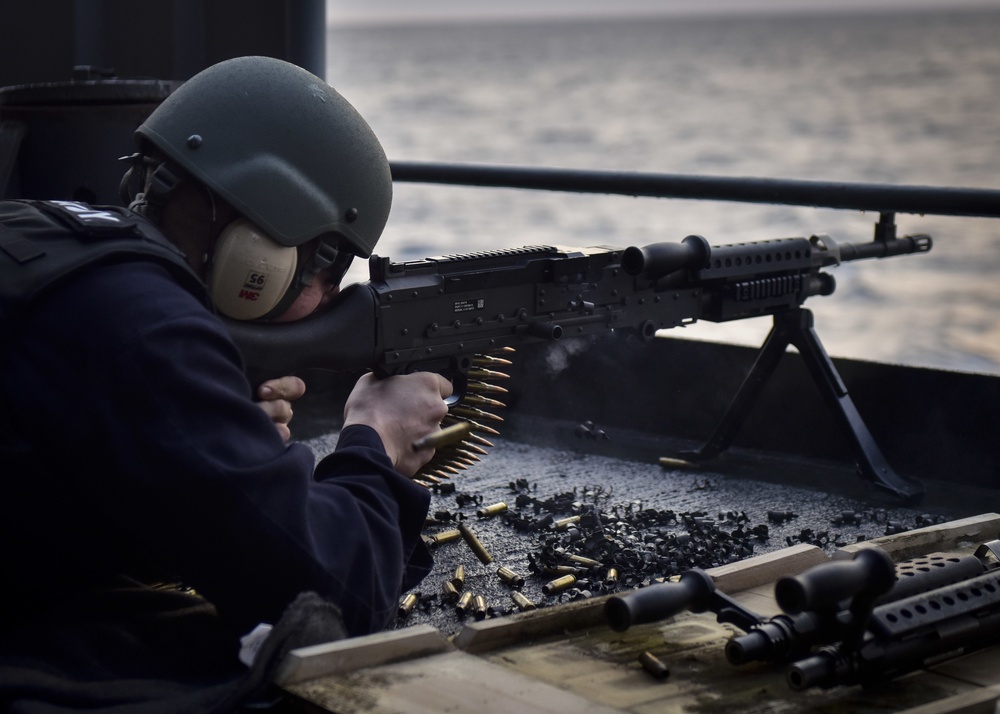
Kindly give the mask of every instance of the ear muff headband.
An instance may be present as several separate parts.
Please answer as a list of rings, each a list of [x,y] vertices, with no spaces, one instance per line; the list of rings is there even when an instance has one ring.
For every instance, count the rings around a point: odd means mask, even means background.
[[[209,270],[209,290],[216,308],[225,316],[238,320],[254,320],[267,316],[278,308],[285,309],[294,299],[296,291],[289,291],[295,281],[298,258],[297,248],[279,245],[246,218],[240,218],[228,225],[218,237]]]

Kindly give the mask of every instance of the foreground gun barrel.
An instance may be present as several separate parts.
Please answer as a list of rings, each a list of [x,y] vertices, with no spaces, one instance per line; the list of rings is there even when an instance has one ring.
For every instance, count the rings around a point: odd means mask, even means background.
[[[611,628],[617,631],[624,631],[635,625],[658,621],[673,616],[686,609],[696,612],[702,612],[709,607],[715,588],[714,582],[703,570],[695,568],[682,574],[679,581],[652,585],[632,592],[626,595],[610,598],[605,605],[605,616]]]

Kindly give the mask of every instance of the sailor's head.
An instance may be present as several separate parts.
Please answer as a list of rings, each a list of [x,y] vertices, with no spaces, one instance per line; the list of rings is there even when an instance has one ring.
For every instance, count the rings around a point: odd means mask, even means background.
[[[325,284],[339,284],[354,256],[369,257],[386,223],[391,201],[391,174],[383,149],[367,123],[347,101],[321,79],[290,63],[267,57],[242,57],[221,62],[192,77],[160,104],[135,133],[139,151],[122,186],[133,208],[161,224],[166,234],[188,252],[192,246],[204,254],[206,279],[219,312],[239,320],[300,318],[287,310],[305,294],[320,293],[317,277]],[[209,212],[211,228],[195,237],[183,227],[185,202],[197,201]]]

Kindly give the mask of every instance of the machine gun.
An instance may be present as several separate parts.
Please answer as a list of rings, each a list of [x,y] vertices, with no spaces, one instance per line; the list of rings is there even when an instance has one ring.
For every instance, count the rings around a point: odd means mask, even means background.
[[[801,306],[811,296],[832,294],[836,281],[824,269],[844,262],[930,251],[932,239],[925,235],[896,237],[893,230],[876,232],[876,240],[862,244],[837,243],[827,236],[779,239],[713,247],[701,236],[688,236],[680,242],[626,248],[537,246],[398,262],[374,255],[370,260],[370,281],[346,287],[329,311],[296,323],[273,325],[229,322],[229,329],[243,352],[251,376],[266,378],[312,368],[343,370],[370,368],[380,375],[435,370],[452,380],[460,398],[451,408],[450,419],[467,421],[477,433],[493,431],[481,422],[491,417],[488,407],[503,404],[495,398],[506,390],[494,383],[505,375],[491,367],[509,363],[503,354],[520,344],[618,332],[652,341],[658,331],[705,320],[719,323],[771,314],[775,324],[756,362],[715,433],[702,450],[679,455],[694,462],[719,455],[734,438],[762,388],[789,344],[795,345],[853,445],[862,477],[905,501],[920,499],[922,487],[896,474],[883,457],[813,329],[811,313]],[[430,477],[441,462],[437,457],[421,473]]]
[[[604,615],[612,629],[624,631],[635,625],[663,620],[685,610],[715,613],[719,622],[732,624],[746,632],[728,640],[724,653],[731,664],[740,665],[755,661],[787,665],[786,680],[792,689],[860,684],[891,679],[927,665],[996,643],[1000,628],[1000,540],[981,544],[973,555],[934,554],[896,564],[879,548],[860,549],[851,561],[838,561],[818,565],[797,576],[778,579],[774,596],[784,612],[767,620],[717,590],[710,576],[699,568],[684,572],[678,582],[656,584],[607,600]]]

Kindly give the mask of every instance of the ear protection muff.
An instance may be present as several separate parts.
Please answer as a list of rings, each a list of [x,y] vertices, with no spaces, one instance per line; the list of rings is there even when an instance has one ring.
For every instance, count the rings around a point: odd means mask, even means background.
[[[240,218],[227,225],[217,240],[209,266],[208,284],[213,303],[221,314],[236,320],[253,320],[279,313],[292,303],[300,290],[289,290],[297,280],[298,248],[279,245],[248,219]]]

